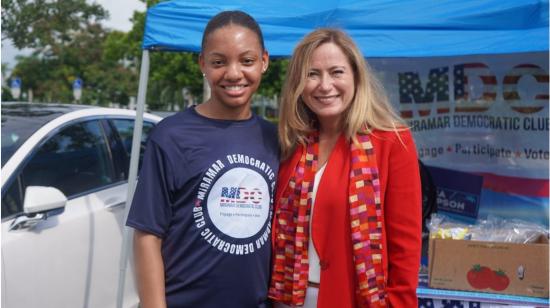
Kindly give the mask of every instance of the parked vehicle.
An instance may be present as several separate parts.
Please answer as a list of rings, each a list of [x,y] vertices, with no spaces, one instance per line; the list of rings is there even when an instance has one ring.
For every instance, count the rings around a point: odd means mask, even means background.
[[[1,144],[2,184],[1,188],[2,250],[2,306],[10,308],[21,307],[115,307],[119,272],[119,261],[124,223],[123,219],[126,202],[128,170],[135,115],[135,111],[75,105],[1,103]],[[125,282],[124,304],[128,307],[136,307],[139,303],[132,270],[130,265]],[[145,113],[142,141],[142,151],[145,146],[145,140],[153,127],[162,118]]]

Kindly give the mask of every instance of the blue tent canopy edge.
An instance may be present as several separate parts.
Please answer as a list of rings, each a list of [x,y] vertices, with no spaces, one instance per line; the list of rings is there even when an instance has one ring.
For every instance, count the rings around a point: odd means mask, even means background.
[[[486,0],[482,1],[474,0],[463,1],[445,0],[437,1],[427,0],[403,1],[373,0],[369,1],[347,0],[337,1],[317,0],[283,1],[268,0],[260,1],[238,1],[212,0],[206,2],[199,0],[173,0],[160,3],[148,9],[142,48],[149,50],[183,51],[200,52],[202,33],[209,19],[223,10],[242,10],[253,16],[259,23],[263,31],[266,47],[272,57],[285,57],[291,55],[295,45],[304,35],[318,27],[336,27],[344,30],[352,36],[366,57],[421,57],[532,52],[549,50],[548,0]]]

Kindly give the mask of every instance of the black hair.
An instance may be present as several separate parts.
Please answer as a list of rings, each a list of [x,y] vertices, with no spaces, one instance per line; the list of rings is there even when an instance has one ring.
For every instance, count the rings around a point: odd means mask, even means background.
[[[203,34],[202,38],[201,49],[204,50],[206,43],[207,37],[213,32],[218,29],[226,26],[232,24],[241,26],[251,30],[256,34],[261,46],[262,50],[265,50],[263,35],[261,30],[258,24],[253,17],[246,13],[242,11],[234,10],[236,11],[224,11],[218,14],[211,18],[206,27]]]

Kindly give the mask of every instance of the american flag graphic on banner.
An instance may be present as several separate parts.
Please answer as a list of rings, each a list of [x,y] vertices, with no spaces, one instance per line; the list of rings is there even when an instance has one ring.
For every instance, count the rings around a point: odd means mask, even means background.
[[[543,109],[548,104],[549,98],[548,91],[549,75],[545,70],[534,64],[521,64],[516,66],[504,77],[503,84],[503,97],[506,102],[510,104],[511,108],[519,112],[526,114],[535,113]],[[531,76],[535,79],[537,83],[541,85],[543,89],[533,97],[520,97],[518,90],[518,81],[525,76]],[[529,105],[524,104],[527,101]]]
[[[497,96],[497,78],[491,72],[488,66],[482,63],[464,63],[466,64],[454,65],[454,92],[456,108],[455,109],[456,112],[479,112],[486,111]],[[482,89],[476,89],[475,84],[472,78],[480,78],[482,85]]]
[[[401,116],[406,119],[414,117],[415,113],[420,116],[426,116],[430,115],[434,104],[438,113],[449,113],[449,84],[448,67],[442,67],[430,70],[427,83],[424,90],[421,80],[417,72],[412,72],[398,73],[399,83],[400,107]]]

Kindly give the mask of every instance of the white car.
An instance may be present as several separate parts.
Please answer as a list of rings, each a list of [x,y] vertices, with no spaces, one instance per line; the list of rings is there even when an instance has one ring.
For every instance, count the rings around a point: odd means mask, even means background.
[[[116,307],[119,269],[119,261],[124,223],[123,219],[126,202],[128,170],[135,111],[85,106],[37,104],[1,103],[1,141],[2,186],[1,190],[2,248],[2,308],[30,307]],[[132,266],[128,266],[124,296],[124,307],[136,307],[139,302],[133,276]],[[142,149],[149,132],[162,118],[145,113],[142,143]]]

